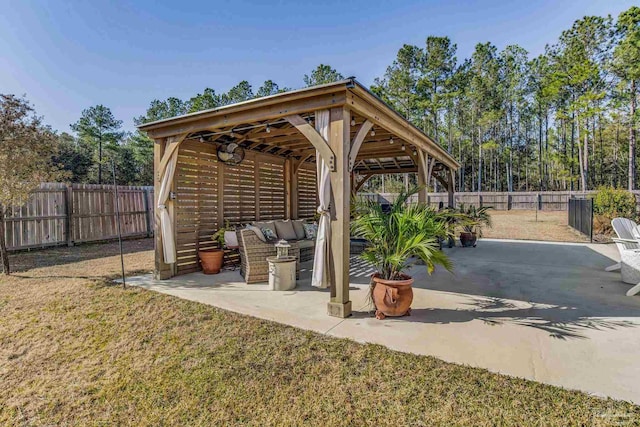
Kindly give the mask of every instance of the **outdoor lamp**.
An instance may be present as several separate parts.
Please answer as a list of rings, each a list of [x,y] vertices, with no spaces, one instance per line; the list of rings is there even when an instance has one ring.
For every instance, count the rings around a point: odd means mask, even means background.
[[[285,258],[289,256],[289,250],[291,246],[286,240],[282,239],[282,240],[278,241],[275,245],[277,253],[277,258],[280,259]]]

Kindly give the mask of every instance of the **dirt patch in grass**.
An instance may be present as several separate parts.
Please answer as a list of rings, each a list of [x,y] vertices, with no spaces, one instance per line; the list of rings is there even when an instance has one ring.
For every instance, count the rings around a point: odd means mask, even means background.
[[[119,258],[115,256],[87,259],[55,266],[52,261],[69,249],[42,250],[31,265],[17,253],[12,260],[25,268],[11,278],[0,278],[0,424],[13,425],[352,425],[625,425],[618,422],[640,423],[640,407],[628,403],[591,397],[585,394],[444,362],[434,358],[396,352],[377,345],[363,345],[244,316],[149,291],[113,286],[108,278],[118,276]],[[152,252],[142,251],[127,254],[125,263],[131,273],[151,269]],[[111,255],[114,247],[106,245],[89,249]]]
[[[509,211],[490,211],[493,223],[493,227],[483,229],[483,237],[505,239],[535,240],[569,242],[589,242],[588,238],[569,227],[567,213],[563,211],[539,211],[536,215],[536,211],[516,210]]]

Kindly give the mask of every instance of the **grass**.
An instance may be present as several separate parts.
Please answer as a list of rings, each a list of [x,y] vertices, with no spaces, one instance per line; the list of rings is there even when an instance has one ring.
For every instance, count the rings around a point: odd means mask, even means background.
[[[17,254],[12,259],[20,271],[10,278],[0,278],[0,425],[318,425],[477,425],[639,425],[640,406],[491,373],[485,370],[446,363],[434,358],[401,353],[376,345],[363,345],[216,309],[212,307],[140,289],[126,289],[112,285],[110,280],[118,275],[119,263],[113,243]],[[126,264],[130,273],[149,270],[153,259],[147,242],[127,242]]]
[[[588,238],[569,227],[568,222],[567,212],[563,211],[538,211],[536,217],[536,211],[518,210],[513,210],[509,211],[490,211],[493,223],[493,227],[483,229],[483,237],[492,238],[570,242],[589,242]]]

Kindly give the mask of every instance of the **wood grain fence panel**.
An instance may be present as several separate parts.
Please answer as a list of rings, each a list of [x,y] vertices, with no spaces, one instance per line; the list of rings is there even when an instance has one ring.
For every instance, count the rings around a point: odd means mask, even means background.
[[[58,183],[43,183],[38,189],[32,192],[28,200],[19,206],[11,206],[4,225],[8,250],[18,250],[113,239],[117,237],[117,230],[114,206],[115,194],[113,185],[74,184],[70,186]],[[149,201],[153,196],[153,187],[119,186],[122,233],[124,237],[149,236],[152,232],[152,223],[149,219],[153,206]]]
[[[66,220],[65,199],[66,186],[62,184],[56,184],[42,183],[39,188],[32,193],[27,201],[21,205],[10,207],[4,225],[8,250],[15,250],[60,245],[66,243]]]

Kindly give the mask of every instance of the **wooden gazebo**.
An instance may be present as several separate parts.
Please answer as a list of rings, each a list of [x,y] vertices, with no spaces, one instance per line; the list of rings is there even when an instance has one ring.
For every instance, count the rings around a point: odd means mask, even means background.
[[[442,148],[354,79],[302,89],[145,124],[139,127],[154,140],[156,249],[155,254],[155,277],[164,279],[198,270],[197,250],[213,245],[210,235],[227,222],[241,224],[256,220],[309,218],[316,214],[317,200],[316,159],[322,159],[330,177],[331,188],[328,278],[331,288],[329,314],[346,318],[351,312],[349,293],[349,231],[350,195],[373,175],[417,172],[419,183],[426,185],[419,195],[420,201],[426,201],[427,189],[432,176],[449,192],[449,204],[453,206],[454,176],[459,164]],[[234,141],[245,149],[245,157],[241,163],[233,165],[218,161],[217,146]],[[321,130],[318,117],[324,117],[325,125]]]

